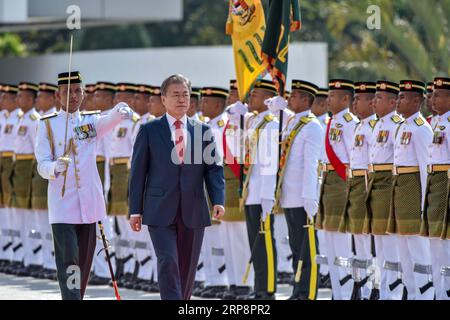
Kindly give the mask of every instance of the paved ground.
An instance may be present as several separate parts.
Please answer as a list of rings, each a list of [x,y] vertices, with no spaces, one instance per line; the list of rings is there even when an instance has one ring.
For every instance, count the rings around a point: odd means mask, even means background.
[[[60,300],[59,288],[57,282],[48,280],[36,279],[28,277],[19,277],[0,273],[0,300]],[[89,300],[115,300],[113,289],[108,286],[90,286],[87,290],[85,298]],[[148,293],[140,291],[130,290],[120,288],[119,291],[123,300],[159,300],[159,294],[155,293]],[[291,287],[287,285],[280,285],[278,289],[277,299],[282,300],[287,298],[291,291]],[[332,291],[320,289],[318,299],[321,300],[330,300]],[[198,299],[194,297],[193,299]]]

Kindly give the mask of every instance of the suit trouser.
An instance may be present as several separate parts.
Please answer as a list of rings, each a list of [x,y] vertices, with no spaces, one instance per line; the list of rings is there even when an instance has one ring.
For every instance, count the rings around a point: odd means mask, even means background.
[[[277,252],[277,272],[292,272],[291,267],[292,263],[291,259],[292,257],[292,253],[289,244],[288,233],[288,229],[286,221],[284,214],[274,214],[274,236],[276,244]]]
[[[160,291],[161,299],[166,300],[189,300],[191,296],[195,278],[195,274],[204,233],[204,228],[191,229],[185,226],[181,216],[181,212],[179,212],[174,222],[170,225],[166,227],[160,226],[148,226],[148,227],[157,258],[158,281]]]
[[[223,221],[222,224],[224,229],[223,236],[223,240],[227,277],[230,285],[243,286],[251,286],[254,281],[254,273],[252,269],[250,270],[246,284],[242,281],[245,274],[247,262],[250,257],[250,252],[246,227],[246,223],[243,221]]]
[[[355,253],[356,251],[355,259],[366,261],[371,261],[373,258],[371,251],[371,236],[366,234],[354,234],[355,248]],[[361,289],[361,298],[365,299],[369,299],[371,293],[372,285],[370,281],[367,281],[365,285]],[[358,273],[359,273],[360,281],[364,279],[367,275],[367,269],[361,269],[357,269]]]
[[[227,273],[225,271],[227,267],[225,263],[224,247],[222,242],[223,236],[223,226],[220,224],[209,226],[205,231],[202,247],[204,248],[204,254],[205,282],[205,286],[224,286],[228,285]]]
[[[401,264],[398,250],[397,235],[391,234],[387,235],[374,235],[377,258],[377,263],[381,273],[380,290],[380,300],[402,300],[404,285],[399,285],[391,291],[390,285],[393,284],[402,277],[402,272],[391,270],[385,268],[385,263]]]
[[[302,260],[301,276],[298,282],[294,281],[293,296],[300,296],[312,300],[316,299],[318,287],[318,267],[315,261],[315,259],[317,252],[317,246],[316,248],[317,238],[314,229],[306,228],[303,226],[307,225],[307,214],[303,207],[299,208],[286,208],[284,209],[289,235],[289,242],[293,257],[292,262],[292,266],[294,274],[297,274],[299,260]]]
[[[419,236],[410,236],[398,235],[397,239],[400,259],[402,263],[405,284],[408,291],[408,300],[433,300],[435,291],[433,286],[421,294],[419,289],[428,283],[429,275],[419,273],[414,271],[415,265],[431,266],[430,244],[429,239]]]
[[[277,254],[274,236],[273,235],[274,226],[273,219],[273,214],[267,216],[266,220],[264,223],[264,233],[260,233],[261,227],[261,221],[260,223],[262,209],[261,205],[246,205],[245,208],[247,228],[249,242],[252,253],[252,258],[255,275],[255,279],[254,290],[257,292],[267,292],[272,293],[276,292],[277,278],[276,280],[277,260]]]
[[[441,274],[441,270],[444,266],[450,269],[450,240],[430,239],[431,257],[432,266],[433,272],[433,281],[436,293],[436,300],[450,300],[450,275],[445,276]]]
[[[57,269],[57,277],[63,300],[82,300],[84,296],[88,281],[96,245],[96,223],[90,224],[52,224],[52,228],[55,251],[55,258]]]
[[[325,235],[323,230],[317,230],[318,246],[318,251],[321,256],[327,257],[326,243],[325,239]],[[328,262],[327,264],[321,264],[320,267],[320,274],[324,276],[328,274],[329,273],[329,269],[328,264],[330,260],[328,259],[327,258]]]
[[[328,253],[328,262],[333,295],[334,300],[350,300],[354,284],[353,279],[348,280],[346,283],[341,285],[340,281],[346,278],[351,273],[351,269],[343,266],[337,266],[335,263],[336,258],[342,258],[349,259],[353,257],[353,254],[351,250],[351,235],[349,234],[329,231],[324,231]]]

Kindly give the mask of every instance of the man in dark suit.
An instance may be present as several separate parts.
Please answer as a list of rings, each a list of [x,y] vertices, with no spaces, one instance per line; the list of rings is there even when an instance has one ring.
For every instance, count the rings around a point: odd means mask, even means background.
[[[129,193],[130,224],[133,231],[140,231],[142,224],[147,224],[157,257],[158,280],[162,300],[190,299],[205,228],[211,224],[209,210],[205,192],[205,186],[213,208],[213,216],[219,220],[224,214],[224,181],[223,168],[215,151],[216,146],[209,126],[187,118],[186,113],[189,107],[191,86],[189,80],[181,75],[173,75],[165,80],[161,87],[161,97],[167,112],[162,118],[143,125],[139,130],[134,147],[131,168]]]

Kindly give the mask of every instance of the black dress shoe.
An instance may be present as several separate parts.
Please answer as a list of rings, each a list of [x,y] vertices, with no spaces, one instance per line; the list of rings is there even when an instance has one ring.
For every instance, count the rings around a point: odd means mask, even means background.
[[[325,275],[320,275],[319,286],[320,289],[331,289],[331,281],[329,273]]]
[[[159,293],[159,286],[157,282],[154,282],[150,283],[145,286],[144,286],[142,290],[146,292],[155,293]]]
[[[299,294],[297,295],[292,295],[286,300],[309,300],[306,296]]]
[[[275,295],[274,293],[270,293],[263,291],[259,291],[261,292],[253,292],[247,295],[242,295],[237,297],[237,300],[275,300]]]
[[[89,282],[90,285],[95,285],[93,286],[100,285],[108,285],[111,279],[103,277],[95,276]]]
[[[206,287],[204,291],[200,294],[200,297],[205,298],[211,299],[212,298],[216,298],[217,294],[223,294],[224,291],[227,290],[227,286],[208,286],[210,287]]]
[[[231,290],[226,291],[222,296],[222,299],[225,300],[235,300],[239,297],[237,296],[248,296],[250,293],[250,287],[244,286],[239,286],[235,287]]]

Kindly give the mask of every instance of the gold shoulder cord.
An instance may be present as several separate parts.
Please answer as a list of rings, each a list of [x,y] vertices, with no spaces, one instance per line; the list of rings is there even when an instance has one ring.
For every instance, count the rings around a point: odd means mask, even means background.
[[[44,121],[46,126],[48,138],[51,150],[53,160],[55,160],[55,147],[54,142],[53,135],[51,127],[49,120],[50,119],[47,119]]]

